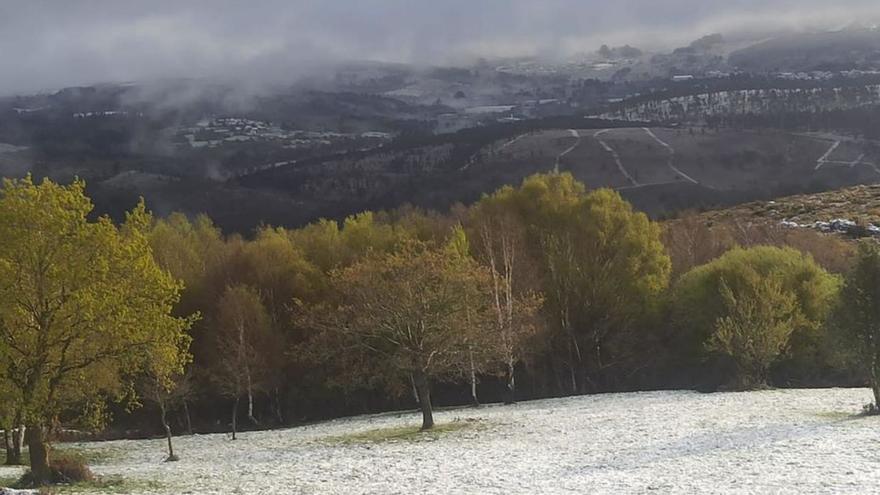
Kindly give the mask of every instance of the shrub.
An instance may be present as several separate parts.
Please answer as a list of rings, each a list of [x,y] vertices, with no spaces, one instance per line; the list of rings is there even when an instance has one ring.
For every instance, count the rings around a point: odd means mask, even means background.
[[[50,462],[50,468],[52,475],[50,480],[52,484],[70,484],[95,481],[95,477],[89,468],[84,457],[77,454],[61,452],[56,452]],[[23,487],[33,487],[39,485],[33,477],[30,470],[22,476],[17,485]]]
[[[83,457],[79,455],[65,453],[56,455],[50,462],[50,467],[53,473],[54,483],[74,483],[92,481],[94,480],[94,476]]]
[[[739,389],[761,387],[768,377],[770,365],[782,359],[797,362],[801,368],[807,365],[801,361],[811,360],[811,367],[823,366],[824,354],[809,352],[824,341],[824,321],[837,295],[840,280],[819,267],[810,256],[795,250],[761,246],[749,249],[735,249],[707,264],[693,269],[679,279],[673,293],[674,316],[678,327],[678,346],[684,357],[706,362],[733,363],[734,375],[726,377],[729,386]]]

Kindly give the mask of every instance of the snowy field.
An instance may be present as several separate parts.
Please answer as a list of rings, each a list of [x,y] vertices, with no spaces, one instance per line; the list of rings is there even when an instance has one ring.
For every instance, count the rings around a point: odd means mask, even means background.
[[[121,475],[146,488],[134,493],[192,494],[390,494],[417,493],[468,494],[601,493],[875,493],[880,483],[880,417],[854,417],[871,398],[869,390],[780,390],[745,393],[660,392],[593,396],[438,412],[438,423],[470,420],[470,427],[417,441],[408,440],[377,443],[348,443],[329,438],[374,429],[420,424],[416,413],[365,416],[281,431],[246,433],[234,442],[221,434],[175,438],[181,462],[163,463],[164,441],[123,441],[77,445],[78,449],[97,449],[110,457],[93,467],[99,475]],[[15,471],[3,467],[0,476],[13,476]]]

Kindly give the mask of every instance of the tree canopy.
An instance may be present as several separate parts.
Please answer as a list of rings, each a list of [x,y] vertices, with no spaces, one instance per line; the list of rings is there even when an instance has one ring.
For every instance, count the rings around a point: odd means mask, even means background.
[[[32,470],[37,481],[44,481],[49,477],[47,443],[49,430],[61,416],[83,410],[95,413],[103,409],[86,407],[105,395],[121,396],[131,392],[130,377],[149,368],[161,377],[181,371],[187,359],[189,318],[174,317],[171,313],[183,286],[155,263],[148,240],[151,217],[141,202],[118,228],[107,217],[89,220],[92,207],[79,180],[66,187],[46,180],[37,185],[29,178],[4,181],[0,196],[0,375],[12,392],[5,398],[18,406],[30,431],[29,442]]]
[[[325,333],[332,345],[323,345],[322,349],[342,361],[352,382],[363,382],[366,376],[386,375],[389,383],[400,383],[412,378],[416,386],[423,415],[423,430],[433,427],[430,381],[435,379],[452,376],[457,373],[468,351],[468,343],[479,337],[487,322],[487,273],[469,258],[461,256],[453,250],[412,241],[399,252],[374,254],[351,266],[334,272],[332,278],[335,303],[316,305],[309,310],[308,324]]]
[[[568,173],[530,176],[519,188],[506,187],[479,202],[475,211],[495,211],[496,222],[504,222],[505,236],[512,243],[515,229],[523,229],[523,258],[531,259],[533,273],[539,274],[534,290],[543,293],[544,311],[551,326],[557,330],[556,345],[562,347],[572,378],[572,390],[586,392],[592,382],[594,390],[605,368],[624,362],[620,343],[628,339],[634,324],[648,313],[668,284],[670,272],[670,261],[662,243],[660,228],[642,213],[637,212],[616,192],[604,188],[589,192]]]
[[[762,246],[748,249],[735,248],[714,261],[693,269],[681,277],[674,290],[675,319],[681,332],[681,345],[690,350],[693,357],[705,358],[707,352],[717,352],[732,359],[736,367],[732,385],[740,389],[766,382],[769,367],[795,337],[808,341],[817,340],[837,293],[840,280],[817,265],[811,257],[793,249]]]

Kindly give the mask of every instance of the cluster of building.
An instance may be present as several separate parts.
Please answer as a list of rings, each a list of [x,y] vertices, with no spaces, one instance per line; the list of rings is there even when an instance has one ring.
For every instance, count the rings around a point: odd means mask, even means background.
[[[779,79],[792,80],[830,80],[838,77],[851,78],[853,79],[868,76],[875,76],[880,75],[880,71],[874,70],[851,70],[847,71],[821,71],[799,72],[782,72],[773,75]]]
[[[101,117],[124,116],[128,116],[130,112],[119,110],[107,110],[105,111],[97,111],[81,112],[73,113],[72,117],[80,119],[85,118]],[[138,113],[137,116],[139,117],[143,117],[143,113]]]
[[[294,130],[289,130],[269,122],[237,117],[223,117],[225,118],[203,119],[194,126],[181,129],[178,133],[181,143],[186,143],[192,148],[214,148],[227,144],[247,142],[270,142],[278,144],[286,148],[297,148],[336,144],[342,141],[360,140],[367,141],[387,141],[393,138],[391,134],[373,131],[360,134],[347,134],[332,132],[321,132]]]

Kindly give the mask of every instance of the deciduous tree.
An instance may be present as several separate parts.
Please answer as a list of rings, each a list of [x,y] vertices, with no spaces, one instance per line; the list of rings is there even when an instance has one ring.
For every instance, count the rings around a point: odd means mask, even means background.
[[[651,307],[669,283],[670,261],[661,242],[659,227],[643,214],[636,211],[614,191],[603,189],[589,192],[569,174],[534,175],[526,179],[520,188],[511,191],[510,209],[522,222],[531,256],[537,261],[548,321],[557,329],[562,353],[568,356],[572,392],[586,392],[591,381],[594,390],[601,388],[600,380],[605,369],[620,364],[623,360],[622,346],[614,346]]]
[[[321,352],[329,353],[326,357],[347,363],[344,368],[352,382],[365,383],[375,374],[383,378],[386,384],[404,383],[412,377],[416,386],[423,417],[422,429],[430,429],[434,425],[431,392],[431,381],[455,375],[466,358],[471,337],[485,332],[488,312],[487,295],[488,274],[470,258],[452,254],[450,250],[412,242],[396,253],[378,253],[333,274],[334,303],[316,305],[309,308],[305,324],[320,331],[333,345],[320,345]]]
[[[762,246],[748,249],[735,248],[714,261],[689,271],[676,284],[673,296],[675,318],[682,333],[679,346],[699,359],[707,358],[705,351],[716,351],[731,358],[737,368],[730,385],[741,390],[766,383],[768,368],[796,336],[805,340],[816,340],[837,294],[839,281],[816,264],[811,257],[793,249]]]
[[[186,359],[190,319],[174,317],[170,312],[178,300],[181,284],[155,263],[147,237],[151,219],[141,202],[118,228],[108,217],[89,220],[92,206],[79,180],[66,187],[47,180],[35,185],[29,177],[21,180],[5,180],[0,195],[0,369],[12,392],[7,398],[20,407],[28,431],[27,440],[33,478],[38,484],[50,481],[49,454],[50,432],[60,414],[107,395],[121,395],[129,391],[127,378],[150,365],[163,376],[181,371]]]
[[[880,247],[873,241],[864,241],[859,245],[858,256],[854,266],[846,277],[838,302],[830,320],[831,325],[846,355],[851,357],[866,374],[874,395],[874,409],[880,411]]]
[[[256,424],[253,406],[255,392],[263,389],[269,375],[272,371],[270,362],[265,360],[264,356],[270,349],[278,347],[278,343],[273,341],[270,331],[271,325],[270,317],[257,291],[247,286],[239,285],[228,287],[218,302],[215,317],[215,338],[217,357],[212,373],[213,378],[222,392],[233,400],[232,415],[232,439],[236,439],[239,402],[242,396],[246,396],[248,403],[248,418]]]
[[[491,305],[494,313],[491,344],[497,347],[506,373],[506,402],[513,403],[516,397],[515,368],[535,347],[528,345],[541,326],[537,314],[543,301],[535,272],[536,264],[527,247],[526,230],[521,218],[516,215],[512,188],[503,188],[494,194],[485,197],[474,207],[469,221],[477,241],[474,251],[481,264],[486,267],[491,277]]]

